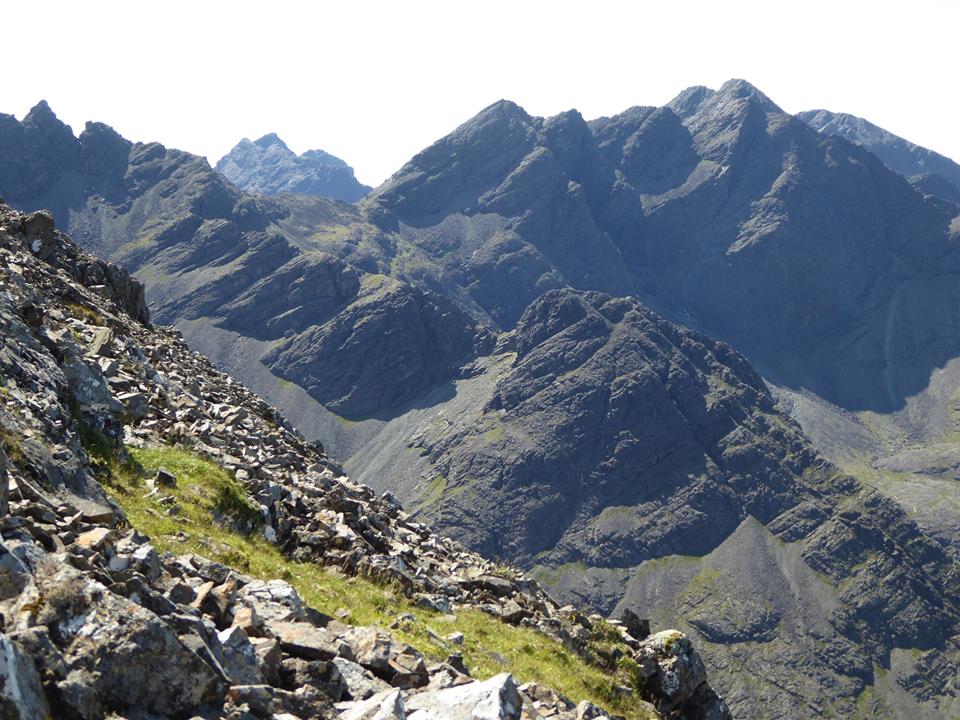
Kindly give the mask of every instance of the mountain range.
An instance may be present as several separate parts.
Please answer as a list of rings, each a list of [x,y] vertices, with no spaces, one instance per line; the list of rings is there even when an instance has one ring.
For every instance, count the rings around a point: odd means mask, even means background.
[[[354,206],[304,194],[267,195],[242,191],[198,157],[154,144],[130,144],[105,125],[90,122],[78,138],[41,103],[22,120],[0,115],[0,195],[27,209],[50,208],[82,245],[130,268],[144,282],[154,318],[177,326],[192,345],[282,408],[299,429],[318,439],[363,483],[393,492],[433,525],[490,557],[518,562],[558,596],[607,612],[628,608],[689,632],[735,717],[948,717],[957,712],[960,600],[954,571],[960,534],[954,418],[960,348],[960,208],[948,195],[898,172],[863,139],[852,142],[809,116],[793,117],[744,80],[717,89],[689,88],[664,107],[639,107],[588,122],[575,111],[538,119],[507,100],[495,103],[425,150]]]

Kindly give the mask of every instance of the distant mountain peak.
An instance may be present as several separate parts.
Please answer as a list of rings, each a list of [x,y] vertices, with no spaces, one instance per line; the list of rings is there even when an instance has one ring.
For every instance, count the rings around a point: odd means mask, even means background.
[[[452,134],[452,136],[474,133],[478,128],[495,127],[526,126],[533,122],[534,118],[526,112],[524,108],[512,101],[502,99],[484,108],[471,118],[459,126]]]
[[[525,118],[531,118],[522,106],[510,100],[504,99],[500,99],[485,108],[478,113],[476,117],[495,115],[510,116],[517,116]]]
[[[779,107],[765,94],[753,85],[747,81],[742,79],[731,79],[723,84],[716,94],[721,96],[725,96],[740,99],[754,99],[779,109]]]
[[[782,109],[765,94],[746,80],[734,78],[727,81],[716,91],[705,86],[692,86],[683,91],[666,105],[684,120],[694,115],[709,105],[717,107],[727,102],[747,99],[757,103],[765,112],[782,112]]]
[[[332,165],[343,166],[347,166],[346,162],[340,158],[329,153],[321,149],[311,149],[305,151],[300,155],[303,157],[316,159]]]
[[[715,91],[705,86],[700,85],[687,88],[680,93],[669,102],[665,106],[671,109],[680,117],[684,119],[696,113],[706,98],[710,97]]]
[[[322,150],[309,150],[299,155],[292,151],[276,133],[268,133],[254,141],[245,138],[217,163],[216,170],[244,190],[266,194],[293,193],[313,195],[351,202],[359,201],[371,188],[356,181],[353,169],[343,160]]]
[[[253,144],[261,148],[279,147],[288,151],[289,149],[285,142],[275,133],[269,133],[252,142]]]
[[[64,127],[69,131],[72,137],[72,132],[67,125],[59,119],[49,105],[46,100],[40,100],[27,114],[24,118],[23,123],[26,127],[41,128],[50,128],[60,132]]]
[[[34,105],[24,118],[24,123],[31,119],[35,121],[42,118],[49,118],[47,117],[57,118],[46,100],[42,99]]]

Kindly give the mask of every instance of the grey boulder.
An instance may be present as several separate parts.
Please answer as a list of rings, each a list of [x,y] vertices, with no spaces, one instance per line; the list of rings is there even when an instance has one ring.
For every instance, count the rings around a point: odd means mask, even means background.
[[[422,692],[409,698],[406,704],[409,720],[517,720],[520,716],[522,701],[516,684],[511,674],[503,673],[485,681],[466,684],[432,692]]]
[[[19,631],[43,625],[49,628],[65,664],[66,676],[58,685],[60,697],[80,716],[86,718],[99,717],[108,712],[137,709],[162,715],[176,714],[184,706],[196,706],[217,700],[225,689],[212,669],[182,643],[173,630],[153,613],[123,597],[114,594],[101,584],[64,565],[50,561],[39,566],[31,583],[20,595],[14,610],[13,627]]]
[[[5,720],[46,720],[51,717],[49,706],[43,693],[39,676],[32,660],[11,639],[0,633],[0,716]]]

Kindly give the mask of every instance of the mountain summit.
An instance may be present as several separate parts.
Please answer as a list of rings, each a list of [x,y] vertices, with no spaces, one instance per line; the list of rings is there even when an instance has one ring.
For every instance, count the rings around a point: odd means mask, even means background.
[[[274,132],[253,141],[245,138],[217,163],[216,169],[244,190],[266,194],[297,193],[320,196],[354,203],[368,193],[371,188],[358,182],[351,167],[341,159],[322,150],[309,150],[300,155],[295,154]]]

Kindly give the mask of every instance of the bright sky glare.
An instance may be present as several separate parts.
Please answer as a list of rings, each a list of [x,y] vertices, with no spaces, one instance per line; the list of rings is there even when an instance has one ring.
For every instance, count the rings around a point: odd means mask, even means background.
[[[256,2],[207,0],[124,1],[29,0],[5,4],[2,48],[6,71],[0,85],[0,111],[21,117],[42,97],[78,134],[87,120],[105,121],[130,140],[155,140],[217,160],[240,139],[276,131],[296,152],[321,147],[353,164],[360,180],[375,186],[423,148],[498,98],[512,99],[533,114],[550,115],[575,107],[587,118],[613,114],[635,105],[661,105],[690,85],[717,87],[732,76],[749,80],[789,112],[821,107],[860,115],[897,134],[960,160],[957,36],[960,29],[960,3],[950,0],[806,0],[802,2],[727,0],[593,1],[487,0],[483,2],[370,0]]]

